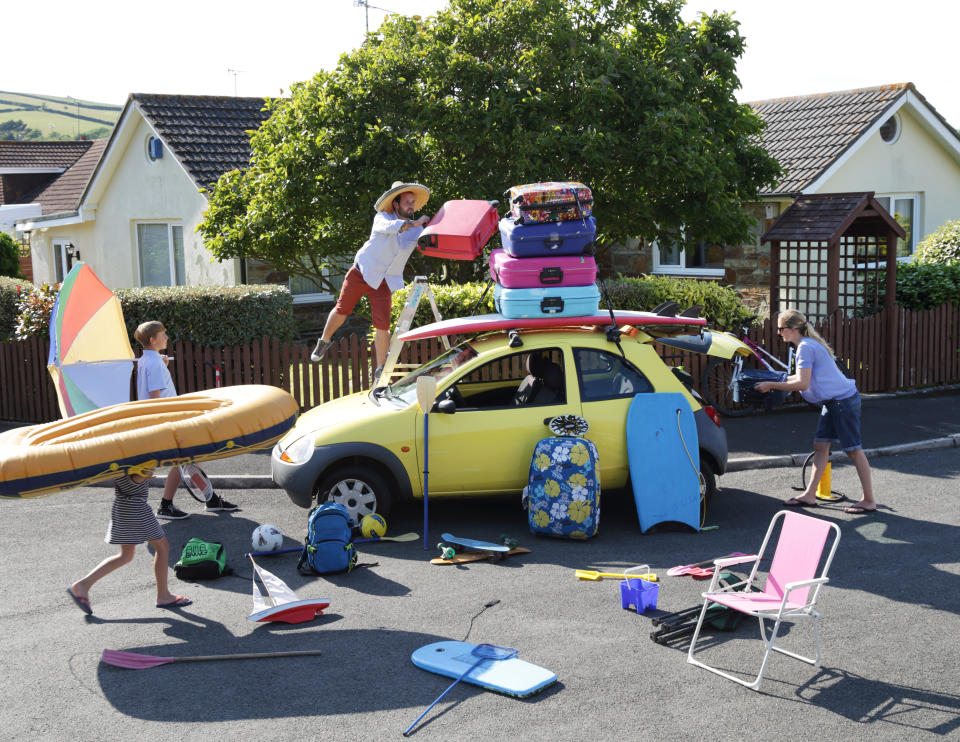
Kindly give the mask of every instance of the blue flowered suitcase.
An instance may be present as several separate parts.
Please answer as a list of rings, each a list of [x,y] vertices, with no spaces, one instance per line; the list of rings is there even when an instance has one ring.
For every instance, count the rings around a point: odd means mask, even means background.
[[[600,479],[597,450],[593,442],[581,437],[549,437],[538,442],[532,457],[527,491],[528,525],[532,533],[572,539],[587,539],[597,534],[600,514]]]
[[[598,310],[601,296],[597,286],[561,286],[545,288],[505,288],[497,283],[494,288],[494,301],[496,310],[505,317],[511,319],[521,319],[547,316],[568,317],[581,317],[595,314]]]

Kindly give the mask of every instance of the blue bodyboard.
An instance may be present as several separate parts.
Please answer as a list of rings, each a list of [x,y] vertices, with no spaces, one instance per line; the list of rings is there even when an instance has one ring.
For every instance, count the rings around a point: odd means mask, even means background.
[[[698,531],[700,522],[699,450],[696,423],[688,400],[680,393],[637,394],[630,405],[627,418],[626,437],[629,464],[634,495],[641,531],[645,532],[655,524],[668,521],[683,523]]]
[[[478,551],[499,552],[510,552],[510,547],[500,544],[467,538],[457,537],[449,533],[443,533],[441,536],[443,542],[460,546]]]
[[[489,690],[517,697],[525,697],[538,692],[555,682],[558,678],[553,672],[515,657],[504,660],[486,660],[466,675],[463,680]],[[410,659],[419,668],[452,678],[458,678],[477,662],[478,658],[470,652],[478,645],[459,641],[442,641],[426,645],[413,652]]]

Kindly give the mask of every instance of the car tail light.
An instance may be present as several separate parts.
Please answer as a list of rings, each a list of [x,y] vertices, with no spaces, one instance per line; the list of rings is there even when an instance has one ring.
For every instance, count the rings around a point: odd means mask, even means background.
[[[722,424],[720,416],[716,408],[710,405],[705,405],[703,409],[707,415],[718,427],[722,427]]]

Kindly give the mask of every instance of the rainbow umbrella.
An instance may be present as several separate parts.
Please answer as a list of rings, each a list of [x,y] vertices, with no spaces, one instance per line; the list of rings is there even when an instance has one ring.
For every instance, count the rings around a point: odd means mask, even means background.
[[[48,368],[55,386],[62,415],[67,417],[117,403],[130,401],[130,381],[133,368],[134,356],[128,340],[121,307],[116,297],[97,277],[88,265],[78,261],[61,284],[51,315]]]

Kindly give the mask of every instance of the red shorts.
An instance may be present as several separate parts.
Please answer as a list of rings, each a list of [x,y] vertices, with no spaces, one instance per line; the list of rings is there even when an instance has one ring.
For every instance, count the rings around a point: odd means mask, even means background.
[[[372,324],[377,330],[390,330],[391,293],[384,279],[375,290],[367,284],[358,268],[354,264],[346,274],[334,311],[342,315],[351,315],[356,304],[362,296],[366,295],[371,306]]]

